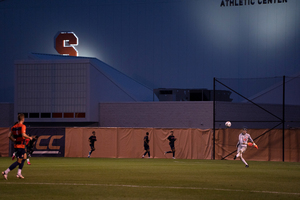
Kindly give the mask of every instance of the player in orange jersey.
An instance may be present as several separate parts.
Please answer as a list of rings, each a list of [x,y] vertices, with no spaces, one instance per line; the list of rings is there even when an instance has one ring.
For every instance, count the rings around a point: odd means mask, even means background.
[[[16,151],[16,153],[17,161],[13,163],[10,167],[5,170],[2,174],[5,180],[7,180],[7,176],[9,172],[18,166],[19,166],[19,168],[16,177],[21,179],[25,178],[21,174],[24,163],[27,158],[27,156],[25,150],[25,145],[24,143],[26,138],[28,138],[32,141],[32,137],[28,136],[26,133],[26,126],[22,123],[24,123],[25,118],[24,114],[19,114],[18,117],[18,123],[13,126],[9,135],[9,139],[13,141],[14,143],[14,147]]]

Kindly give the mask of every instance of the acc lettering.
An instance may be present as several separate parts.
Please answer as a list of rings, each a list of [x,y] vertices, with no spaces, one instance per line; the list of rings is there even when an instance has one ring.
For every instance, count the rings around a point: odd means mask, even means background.
[[[38,140],[36,142],[36,149],[40,150],[44,150],[47,149],[47,146],[40,146],[40,144],[41,140],[46,139],[47,139],[51,136],[47,135],[43,135],[45,136],[39,136]]]
[[[55,146],[53,145],[53,141],[56,139],[60,139],[64,136],[62,135],[55,135],[51,137],[50,135],[42,135],[44,136],[39,136],[39,137],[36,143],[36,149],[39,150],[45,150],[49,148],[51,150],[59,150],[60,148],[60,146]],[[48,144],[48,147],[47,145],[45,146],[46,145],[41,145],[41,140],[48,140],[50,137],[50,140]]]
[[[55,48],[59,54],[66,55],[74,56],[78,56],[78,52],[74,46],[77,46],[79,42],[78,37],[72,32],[61,32],[56,36],[55,41]]]
[[[58,150],[60,149],[60,146],[53,146],[52,143],[53,145],[53,140],[58,139],[60,139],[64,136],[62,135],[55,135],[57,136],[52,136],[49,143],[49,149],[55,150],[53,149]]]

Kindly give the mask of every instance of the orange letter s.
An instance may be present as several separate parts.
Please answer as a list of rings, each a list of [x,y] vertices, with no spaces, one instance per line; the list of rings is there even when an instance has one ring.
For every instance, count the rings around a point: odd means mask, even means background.
[[[74,32],[60,32],[55,38],[55,48],[59,54],[73,56],[78,56],[78,52],[74,46],[77,46],[79,42],[77,37]]]

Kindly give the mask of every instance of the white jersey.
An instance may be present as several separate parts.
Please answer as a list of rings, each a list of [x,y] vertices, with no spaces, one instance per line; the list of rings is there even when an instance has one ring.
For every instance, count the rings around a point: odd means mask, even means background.
[[[253,140],[249,134],[247,132],[246,134],[240,133],[239,136],[239,140],[237,146],[237,147],[241,146],[239,147],[247,147],[248,139],[253,143]]]

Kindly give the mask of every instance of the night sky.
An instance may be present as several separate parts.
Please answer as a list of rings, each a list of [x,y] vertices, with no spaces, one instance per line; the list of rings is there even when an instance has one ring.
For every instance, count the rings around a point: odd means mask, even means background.
[[[72,31],[79,37],[79,44],[76,48],[80,56],[97,58],[150,88],[204,88],[213,89],[213,77],[224,78],[257,78],[300,75],[300,0],[245,0],[241,1],[213,0],[80,0],[53,0],[49,1],[31,0],[6,0],[0,2],[0,65],[1,69],[0,78],[0,102],[14,102],[14,61],[27,59],[30,53],[58,54],[54,47],[54,38],[60,31]]]

